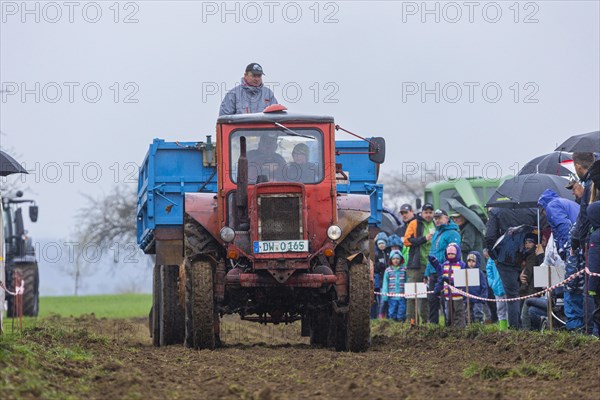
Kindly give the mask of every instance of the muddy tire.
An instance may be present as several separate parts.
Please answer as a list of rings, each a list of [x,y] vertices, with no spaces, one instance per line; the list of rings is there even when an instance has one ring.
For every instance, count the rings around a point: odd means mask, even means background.
[[[347,259],[349,267],[348,298],[348,312],[344,315],[334,315],[332,326],[330,330],[330,340],[338,351],[346,351],[359,352],[367,350],[370,344],[370,313],[372,290],[370,277],[369,258],[369,240],[368,221],[364,221],[355,228],[336,248],[336,255]]]
[[[160,281],[159,324],[160,338],[159,340],[160,346],[164,346],[183,343],[185,330],[183,305],[180,304],[179,299],[178,285],[179,275],[179,266],[163,265],[160,270]]]
[[[352,258],[359,254],[363,254],[368,260],[369,254],[369,232],[368,221],[364,221],[353,229],[336,248],[336,257]],[[350,264],[352,260],[348,260]]]
[[[153,346],[160,346],[160,315],[161,289],[160,275],[161,265],[155,265],[153,269],[153,286],[152,307],[150,313],[150,329],[152,340]]]
[[[366,351],[370,344],[370,322],[371,290],[369,265],[361,263],[352,265],[349,272],[349,307],[346,319],[347,330],[346,331],[346,349],[355,352]]]
[[[215,335],[215,306],[213,291],[214,274],[212,266],[210,262],[201,260],[193,262],[186,259],[185,271],[186,281],[186,344],[198,349],[214,349],[217,342]]]
[[[25,289],[23,296],[23,301],[22,305],[23,316],[33,317],[37,317],[39,312],[39,274],[38,265],[35,263],[26,263],[22,264],[17,264],[8,269],[9,273],[7,277],[7,282],[9,290],[13,291],[15,290],[13,282],[15,274],[20,275],[24,281]],[[14,308],[15,307],[14,296],[8,295],[6,298],[8,302],[8,308],[7,313],[8,317],[16,317],[18,313]]]
[[[185,214],[184,219],[184,231],[185,253],[185,257],[193,259],[198,256],[205,258],[208,256],[216,259],[219,258],[219,254],[220,246],[208,231],[192,218]]]

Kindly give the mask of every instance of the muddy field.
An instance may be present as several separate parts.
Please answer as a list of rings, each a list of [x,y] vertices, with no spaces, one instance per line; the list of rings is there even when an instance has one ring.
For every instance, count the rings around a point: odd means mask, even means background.
[[[495,332],[480,327],[461,331],[422,328],[416,329],[386,322],[375,325],[371,352],[356,354],[310,348],[306,339],[299,336],[299,326],[264,326],[240,322],[235,318],[226,318],[223,325],[223,336],[226,346],[215,351],[196,351],[177,346],[153,348],[148,336],[147,319],[111,320],[87,316],[80,318],[50,318],[27,332],[20,343],[34,342],[46,349],[64,346],[83,356],[62,358],[60,362],[40,360],[41,376],[47,376],[45,384],[26,389],[27,382],[20,382],[16,367],[5,357],[0,362],[3,385],[0,389],[1,398],[37,398],[71,396],[75,398],[110,399],[215,399],[298,399],[309,398],[358,399],[423,398],[506,399],[553,398],[596,399],[600,383],[600,342],[582,337],[559,334],[548,335]]]

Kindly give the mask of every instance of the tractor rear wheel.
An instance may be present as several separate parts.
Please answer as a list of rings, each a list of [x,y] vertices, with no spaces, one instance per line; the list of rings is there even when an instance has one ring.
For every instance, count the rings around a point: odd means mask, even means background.
[[[160,346],[163,346],[183,343],[185,327],[183,313],[183,306],[179,301],[178,281],[179,277],[179,266],[173,265],[162,265],[160,273],[160,301],[159,305],[160,309],[159,316]]]
[[[161,265],[155,265],[153,269],[153,286],[152,307],[150,313],[150,328],[153,346],[160,346],[160,317],[161,289],[160,275]]]
[[[153,302],[149,319],[152,341],[154,346],[164,346],[183,343],[185,330],[183,308],[179,301],[178,290],[179,266],[163,265],[155,265],[153,273]]]
[[[39,272],[37,263],[19,263],[7,269],[7,279],[8,287],[11,291],[15,291],[14,284],[14,277],[19,276],[24,282],[24,291],[22,299],[22,308],[23,316],[37,317],[39,312]],[[14,296],[7,295],[8,307],[7,313],[8,317],[16,317],[19,312],[14,309],[15,301]]]
[[[371,285],[369,261],[369,240],[368,221],[364,221],[355,228],[338,246],[336,250],[337,257],[344,257],[348,263],[348,309],[346,313],[334,315],[330,332],[330,340],[335,346],[338,351],[347,351],[358,352],[367,350],[370,344],[370,313],[372,290]]]
[[[190,216],[184,214],[185,272],[185,334],[184,343],[186,347],[205,349],[211,349],[221,344],[218,335],[220,319],[216,313],[214,294],[214,265],[216,261],[222,258],[222,248],[206,229]]]
[[[215,316],[215,305],[213,292],[214,272],[210,262],[201,260],[192,262],[186,258],[185,272],[186,280],[186,297],[185,301],[186,313],[186,345],[199,349],[214,349],[218,341],[215,334]]]
[[[349,273],[349,306],[346,323],[347,327],[346,336],[346,349],[355,352],[366,351],[370,344],[370,317],[371,295],[370,272],[368,264],[362,263],[358,263],[351,266]]]

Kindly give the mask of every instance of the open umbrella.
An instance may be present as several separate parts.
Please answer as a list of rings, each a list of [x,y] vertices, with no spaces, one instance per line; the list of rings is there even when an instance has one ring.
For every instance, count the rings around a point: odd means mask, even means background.
[[[27,174],[27,171],[13,158],[6,153],[0,150],[0,176],[6,176],[12,174],[19,173],[23,173]]]
[[[600,131],[593,132],[582,134],[572,136],[556,148],[556,151],[581,152],[600,152]]]
[[[490,198],[487,204],[488,207],[529,208],[533,208],[537,207],[537,203],[540,196],[546,189],[551,189],[561,197],[572,200],[575,200],[571,192],[564,187],[568,184],[568,179],[556,175],[544,174],[526,174],[524,175],[518,175],[511,179],[505,180],[503,184],[497,188]]]
[[[524,175],[518,175],[511,179],[506,180],[502,185],[497,188],[490,198],[487,204],[488,207],[504,207],[516,209],[519,208],[536,208],[537,214],[538,242],[540,241],[540,213],[537,204],[540,195],[547,189],[551,189],[561,197],[575,201],[571,191],[565,188],[568,182],[566,178],[555,175],[543,174],[526,174]]]
[[[563,176],[568,176],[574,172],[567,167],[568,163],[572,164],[572,157],[570,153],[557,151],[534,158],[530,161],[519,171],[518,175],[531,174],[539,173]]]
[[[475,226],[477,230],[484,234],[485,234],[485,226],[483,222],[476,212],[475,212],[464,205],[459,201],[452,198],[446,200],[450,209],[455,211],[462,215],[466,220]]]

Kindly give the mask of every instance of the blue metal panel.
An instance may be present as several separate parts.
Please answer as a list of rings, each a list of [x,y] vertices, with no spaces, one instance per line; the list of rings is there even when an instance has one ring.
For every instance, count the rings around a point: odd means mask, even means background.
[[[216,167],[203,167],[203,150],[199,149],[196,142],[166,142],[161,139],[155,139],[151,145],[139,172],[138,188],[137,225],[137,237],[138,243],[143,249],[152,239],[153,230],[157,227],[181,226],[183,221],[184,193],[189,192],[196,192],[204,185],[202,192],[216,193],[217,187]]]
[[[361,140],[354,140],[350,141],[336,141],[336,163],[342,163],[342,169],[348,176],[350,182],[337,184],[337,192],[353,194],[370,194],[371,214],[369,221],[370,225],[379,227],[382,221],[383,203],[383,185],[377,183],[377,165],[369,160],[368,151],[369,147],[369,143]],[[366,154],[342,154],[349,153],[362,152]]]

